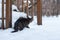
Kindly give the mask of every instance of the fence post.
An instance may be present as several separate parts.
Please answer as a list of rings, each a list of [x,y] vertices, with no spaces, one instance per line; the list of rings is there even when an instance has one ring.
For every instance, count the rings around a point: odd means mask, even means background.
[[[27,17],[28,15],[28,0],[27,1]]]
[[[32,6],[31,14],[33,18],[34,12],[34,5],[33,0],[31,0]]]
[[[10,0],[10,22],[9,27],[12,28],[12,0]]]
[[[42,2],[41,4],[42,0],[37,0],[37,23],[38,25],[42,25]]]
[[[22,1],[22,13],[24,10],[24,4],[23,0]]]
[[[2,0],[2,27],[0,28],[4,29],[4,0]]]
[[[18,5],[16,5],[19,11],[22,11],[20,8],[22,1],[23,0],[16,0],[17,4]]]
[[[10,18],[10,0],[6,0],[6,30],[9,26]]]

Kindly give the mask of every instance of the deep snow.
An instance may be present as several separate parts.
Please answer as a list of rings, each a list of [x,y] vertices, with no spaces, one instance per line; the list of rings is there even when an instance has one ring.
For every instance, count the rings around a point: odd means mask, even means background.
[[[51,17],[53,16],[49,17],[43,16],[42,19],[42,25],[37,25],[37,17],[35,15],[34,18],[33,22],[29,24],[30,29],[25,28],[23,31],[19,31],[15,33],[12,33],[10,32],[14,30],[11,28],[4,30],[1,29],[0,32],[0,40],[60,40],[60,15],[57,17],[55,16]],[[26,13],[25,15],[24,12],[16,12],[12,11],[13,15],[12,13],[13,18],[12,16],[12,23],[14,27],[14,23],[20,16],[25,17],[26,17]],[[0,23],[1,25],[1,20]]]

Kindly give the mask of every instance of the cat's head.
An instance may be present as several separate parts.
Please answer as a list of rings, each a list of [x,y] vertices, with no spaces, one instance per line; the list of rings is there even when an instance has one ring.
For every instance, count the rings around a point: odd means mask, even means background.
[[[30,21],[28,22],[32,22],[33,21],[33,17],[26,16],[28,17],[26,18]]]

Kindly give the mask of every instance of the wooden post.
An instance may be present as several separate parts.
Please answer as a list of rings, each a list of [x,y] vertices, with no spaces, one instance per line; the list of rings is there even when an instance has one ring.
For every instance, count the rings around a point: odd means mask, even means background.
[[[42,0],[37,0],[37,23],[38,25],[42,25],[42,2],[41,4]]]
[[[31,0],[32,5],[31,14],[33,18],[34,12],[34,5],[33,0]]]
[[[9,28],[12,28],[12,0],[10,0],[10,21]]]
[[[27,17],[28,15],[28,0],[27,1]]]
[[[2,27],[0,28],[4,29],[4,0],[2,0]]]
[[[6,30],[9,26],[10,18],[10,0],[6,0]]]
[[[20,5],[22,5],[22,0],[16,0],[17,4],[18,5],[16,5],[19,11],[23,11],[20,9]]]
[[[24,4],[23,0],[22,1],[22,13],[24,10]]]

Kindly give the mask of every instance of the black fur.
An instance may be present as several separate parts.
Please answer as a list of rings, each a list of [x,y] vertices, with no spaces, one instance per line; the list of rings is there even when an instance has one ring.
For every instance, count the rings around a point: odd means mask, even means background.
[[[17,12],[17,10],[16,9],[12,10]]]
[[[33,18],[28,18],[30,17],[25,18],[21,17],[15,22],[14,27],[14,31],[12,31],[12,33],[17,32],[19,29],[21,31],[22,30],[26,27],[27,28],[29,28],[28,24],[31,22],[32,22]]]
[[[0,28],[1,30],[1,26]]]

